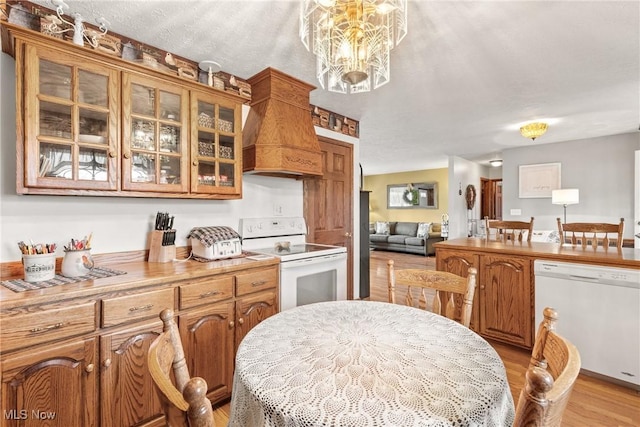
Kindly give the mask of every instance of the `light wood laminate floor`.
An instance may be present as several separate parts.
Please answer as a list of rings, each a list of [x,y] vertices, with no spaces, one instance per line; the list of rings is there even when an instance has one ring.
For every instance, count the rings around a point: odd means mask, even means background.
[[[579,374],[563,419],[562,427],[640,427],[640,392],[590,376]],[[393,258],[396,269],[411,268],[424,268],[435,269],[435,258],[409,254],[378,251],[371,251],[370,280],[371,284],[370,299],[376,301],[387,301],[387,261]],[[524,376],[531,352],[512,346],[490,341],[504,362],[513,398],[516,403],[524,383]],[[217,427],[223,427],[227,425],[230,407],[228,402],[215,408],[214,414]]]

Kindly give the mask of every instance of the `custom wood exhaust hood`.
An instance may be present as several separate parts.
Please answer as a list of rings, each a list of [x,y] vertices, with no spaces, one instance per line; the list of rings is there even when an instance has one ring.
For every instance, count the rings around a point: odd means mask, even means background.
[[[268,68],[248,79],[252,89],[252,97],[251,108],[243,130],[243,172],[264,175],[297,178],[322,176],[322,156],[312,120],[310,109],[309,94],[315,87],[272,68]]]

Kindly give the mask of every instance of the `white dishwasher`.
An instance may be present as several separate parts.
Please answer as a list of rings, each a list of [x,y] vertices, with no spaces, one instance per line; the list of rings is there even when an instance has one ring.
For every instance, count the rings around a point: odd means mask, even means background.
[[[617,379],[637,386],[640,385],[640,270],[594,266],[582,264],[536,260],[534,264],[535,280],[535,300],[536,328],[542,320],[544,307],[553,307],[558,313],[557,332],[572,341],[580,353],[583,369]]]

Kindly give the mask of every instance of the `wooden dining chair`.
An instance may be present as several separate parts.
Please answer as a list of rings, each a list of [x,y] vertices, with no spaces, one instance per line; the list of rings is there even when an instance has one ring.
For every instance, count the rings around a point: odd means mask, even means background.
[[[533,232],[534,217],[533,216],[529,222],[523,221],[511,221],[491,220],[485,215],[484,222],[485,220],[486,240],[504,241],[514,241],[523,242],[523,236],[527,231],[526,241],[530,243]]]
[[[620,218],[619,224],[611,223],[568,223],[562,224],[561,219],[557,218],[558,231],[561,239],[561,243],[569,243],[573,245],[580,245],[584,248],[590,246],[595,249],[599,246],[606,247],[614,246],[618,249],[622,249],[623,240],[624,222],[624,218]]]
[[[150,346],[148,354],[148,367],[163,407],[167,427],[215,427],[211,403],[207,397],[207,385],[205,380],[198,377],[190,378],[177,326],[174,319],[174,314],[172,310],[166,309],[159,314],[164,324],[163,333],[156,338]],[[175,380],[175,385],[172,381],[172,375]]]
[[[410,306],[427,310],[427,297],[426,293],[429,289],[435,291],[430,311],[457,321],[469,328],[476,283],[477,270],[469,267],[467,278],[448,272],[420,269],[410,269],[394,270],[394,260],[388,260],[388,288],[389,302],[396,303],[396,295],[401,293],[397,285],[406,286],[406,291],[404,295],[404,304]],[[456,316],[456,307],[455,294],[462,303],[457,305],[461,307],[459,316]],[[414,292],[417,288],[418,298],[414,299]]]
[[[555,325],[559,314],[552,308],[546,307],[543,312],[544,319],[539,326],[528,370],[525,375],[525,385],[520,394],[517,405],[513,427],[559,427],[574,384],[579,373],[581,365],[580,355],[576,347],[565,338],[555,332]]]

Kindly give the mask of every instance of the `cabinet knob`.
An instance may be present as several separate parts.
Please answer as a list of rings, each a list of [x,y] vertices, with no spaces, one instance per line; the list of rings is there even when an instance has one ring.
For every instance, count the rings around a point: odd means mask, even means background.
[[[89,364],[85,367],[85,371],[88,373],[89,373],[93,372],[94,368],[94,364]]]
[[[112,150],[109,150],[108,152],[108,156],[111,158],[115,158],[116,156],[116,152]]]
[[[485,285],[480,285],[480,289],[483,290],[485,289]]]
[[[230,329],[234,327],[235,325],[236,324],[232,321],[229,322],[229,327]]]
[[[351,233],[347,232],[343,235],[346,236],[344,237],[351,238],[352,234],[351,236]]]
[[[238,321],[239,324],[242,325],[244,324],[244,320],[243,318],[239,318]]]
[[[110,367],[111,363],[112,363],[111,359],[107,358],[109,359],[105,359],[103,363],[103,366],[106,368]]]
[[[198,161],[196,160],[194,160],[192,164],[194,165],[192,166],[198,166]]]
[[[125,152],[123,156],[126,159],[130,159],[131,157],[130,153],[129,152]]]

